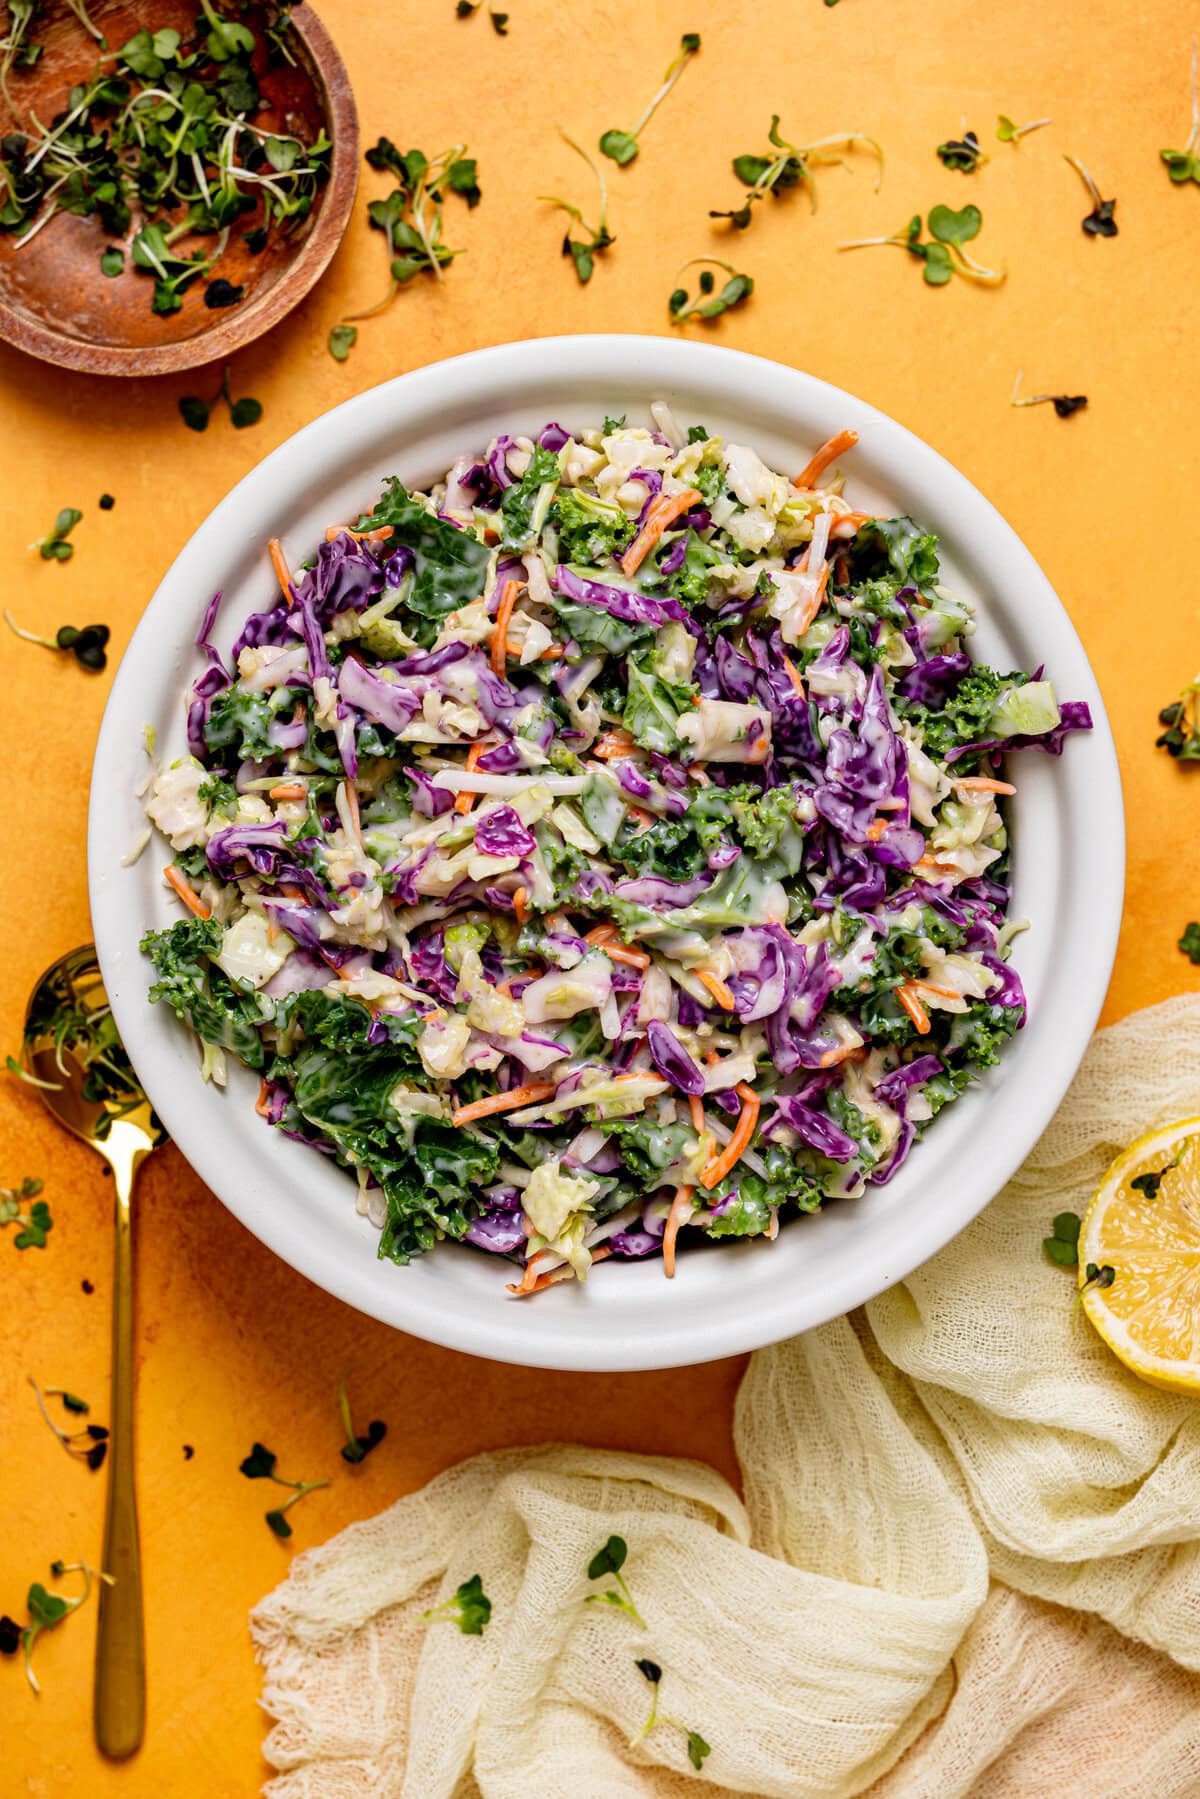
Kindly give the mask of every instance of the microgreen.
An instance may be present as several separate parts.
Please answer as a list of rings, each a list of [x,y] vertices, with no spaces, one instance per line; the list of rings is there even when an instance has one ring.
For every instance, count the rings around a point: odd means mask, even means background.
[[[732,165],[735,176],[749,191],[740,207],[729,211],[709,211],[710,218],[728,221],[734,229],[746,230],[752,221],[752,207],[770,195],[779,198],[786,192],[799,187],[806,189],[814,213],[817,205],[817,191],[811,170],[816,167],[828,165],[845,166],[841,153],[860,148],[878,159],[877,192],[882,181],[884,165],[883,151],[877,142],[861,133],[835,134],[799,147],[782,138],[779,131],[779,115],[773,115],[767,135],[773,152],[767,155],[744,153],[734,158]]]
[[[997,118],[997,129],[996,134],[999,141],[1018,144],[1023,137],[1052,123],[1052,119],[1048,117],[1018,125],[1007,115],[1001,114]]]
[[[539,201],[553,206],[564,212],[586,235],[582,238],[572,238],[569,225],[562,244],[562,255],[571,257],[579,283],[586,284],[593,274],[596,256],[609,248],[616,240],[609,230],[607,218],[607,189],[603,173],[586,151],[559,127],[559,133],[568,146],[587,164],[597,182],[599,201],[598,221],[595,225],[589,223],[579,208],[559,197],[540,195]]]
[[[1110,1265],[1098,1265],[1090,1261],[1085,1268],[1085,1278],[1078,1291],[1075,1304],[1078,1305],[1084,1293],[1092,1288],[1103,1290],[1113,1285],[1116,1277],[1115,1269]]]
[[[672,322],[678,324],[691,317],[712,319],[747,301],[754,291],[754,282],[751,277],[734,269],[730,264],[715,258],[695,258],[681,266],[677,272],[676,279],[688,269],[699,264],[705,265],[697,281],[697,294],[691,298],[685,288],[677,287],[669,296],[668,307]],[[714,267],[726,271],[729,277],[720,290],[715,292]]]
[[[1119,229],[1114,217],[1116,199],[1104,200],[1090,172],[1080,161],[1072,156],[1064,154],[1064,159],[1079,175],[1084,184],[1093,203],[1092,209],[1081,221],[1082,230],[1089,236],[1110,238],[1116,236]]]
[[[1158,715],[1159,722],[1168,728],[1156,738],[1156,747],[1164,747],[1174,759],[1189,762],[1200,761],[1200,675],[1193,682],[1189,683],[1178,700],[1163,708]]]
[[[630,131],[611,129],[603,133],[599,141],[601,153],[623,167],[631,163],[638,155],[640,134],[682,74],[688,62],[702,47],[699,33],[685,33],[680,40],[680,49],[666,70],[661,86]]]
[[[22,639],[56,651],[72,653],[82,666],[93,672],[100,672],[105,668],[107,660],[105,648],[110,634],[108,626],[96,624],[78,628],[68,625],[59,627],[54,638],[47,638],[23,629],[17,625],[7,607],[2,615],[11,630]]]
[[[465,1635],[481,1636],[490,1618],[493,1605],[483,1589],[481,1576],[477,1573],[458,1587],[452,1597],[421,1614],[423,1620],[429,1622],[451,1621],[457,1623],[460,1632]]]
[[[0,1229],[14,1223],[19,1227],[13,1238],[14,1245],[19,1251],[34,1247],[44,1250],[48,1233],[54,1224],[47,1203],[35,1197],[43,1191],[43,1181],[33,1177],[25,1177],[16,1188],[0,1188]],[[23,1208],[25,1201],[33,1202]]]
[[[69,1564],[57,1561],[51,1564],[51,1574],[56,1578],[77,1572],[83,1576],[83,1591],[77,1595],[65,1597],[51,1592],[41,1583],[31,1583],[27,1596],[28,1623],[23,1627],[7,1616],[0,1618],[0,1654],[14,1654],[18,1647],[22,1648],[26,1675],[35,1693],[40,1693],[41,1689],[32,1667],[31,1657],[35,1641],[43,1631],[54,1628],[88,1599],[94,1579],[113,1585],[113,1577],[82,1562]]]
[[[982,152],[977,134],[971,130],[964,129],[962,138],[958,140],[947,140],[937,146],[936,153],[943,165],[949,169],[965,173],[973,173],[982,164],[989,160],[986,154]]]
[[[386,1426],[381,1420],[374,1420],[368,1426],[365,1435],[359,1436],[354,1432],[348,1397],[345,1376],[339,1383],[338,1401],[340,1415],[346,1438],[340,1452],[343,1459],[350,1464],[361,1463],[369,1452],[381,1442],[386,1434]]]
[[[1181,952],[1186,955],[1194,965],[1200,965],[1200,923],[1191,920],[1186,926],[1182,935],[1178,941],[1178,946]]]
[[[995,286],[1006,280],[1006,271],[986,268],[971,257],[963,246],[978,235],[982,225],[982,214],[977,206],[969,204],[957,211],[943,205],[933,206],[928,215],[929,239],[922,239],[923,223],[921,215],[913,215],[905,229],[890,236],[845,242],[837,247],[842,250],[881,245],[893,245],[906,250],[923,263],[923,279],[930,286],[946,286],[955,275],[982,285]]]
[[[335,360],[345,362],[358,338],[357,326],[341,323],[332,328],[329,334],[328,345],[330,353]]]
[[[650,1658],[635,1658],[635,1666],[652,1688],[651,1708],[647,1720],[630,1744],[632,1748],[647,1736],[660,1723],[669,1723],[684,1732],[689,1763],[698,1771],[702,1768],[704,1760],[711,1752],[710,1746],[698,1732],[689,1729],[672,1715],[659,1709],[660,1690],[663,1674],[661,1666]]]
[[[1088,403],[1087,396],[1080,394],[1074,395],[1045,393],[1021,397],[1020,389],[1023,378],[1023,370],[1017,373],[1010,404],[1015,407],[1027,407],[1047,403],[1051,403],[1057,416],[1064,419],[1085,408]]]
[[[42,538],[27,547],[36,549],[44,560],[67,561],[73,556],[75,547],[69,540],[70,533],[83,516],[80,510],[69,507],[60,509],[52,529]]]
[[[1082,1222],[1079,1216],[1072,1212],[1064,1212],[1055,1216],[1052,1227],[1052,1235],[1044,1239],[1042,1245],[1048,1259],[1057,1266],[1065,1268],[1075,1268],[1078,1262],[1078,1240]]]
[[[211,412],[222,399],[226,402],[234,428],[243,429],[258,423],[263,413],[262,404],[255,398],[245,397],[234,400],[231,391],[231,370],[226,366],[221,386],[210,401],[196,396],[182,396],[177,404],[184,424],[194,431],[203,432],[208,428]]]
[[[221,309],[238,304],[244,298],[245,290],[244,285],[235,285],[221,276],[207,284],[204,295],[204,305],[211,310]]]
[[[89,1424],[74,1432],[64,1431],[52,1418],[46,1404],[46,1397],[58,1397],[66,1411],[74,1415],[85,1415],[90,1411],[87,1403],[64,1389],[57,1387],[48,1387],[44,1391],[30,1375],[27,1380],[34,1391],[42,1417],[67,1453],[86,1464],[91,1470],[96,1471],[103,1465],[107,1453],[109,1433],[106,1427],[96,1424]]]
[[[509,13],[495,10],[489,6],[488,13],[494,31],[500,36],[506,36],[509,18]],[[458,18],[467,18],[472,16],[481,8],[482,0],[457,0],[455,11]]]
[[[587,1566],[587,1578],[594,1581],[611,1575],[619,1591],[613,1589],[587,1595],[585,1602],[610,1604],[623,1611],[641,1627],[646,1629],[645,1622],[635,1605],[629,1588],[621,1572],[628,1555],[627,1543],[622,1537],[612,1535],[592,1557]]]
[[[1147,1172],[1131,1179],[1130,1186],[1132,1190],[1140,1192],[1148,1199],[1154,1199],[1158,1196],[1163,1180],[1167,1174],[1177,1168],[1181,1160],[1184,1148],[1191,1139],[1186,1139],[1180,1145],[1174,1157],[1159,1170]]]
[[[281,1486],[292,1489],[292,1496],[281,1506],[265,1513],[265,1520],[274,1534],[282,1540],[292,1536],[292,1528],[285,1515],[306,1493],[329,1486],[330,1482],[325,1478],[310,1482],[293,1481],[280,1476],[275,1472],[277,1458],[273,1452],[256,1440],[251,1452],[240,1464],[240,1472],[249,1479],[267,1479]]]
[[[402,153],[389,138],[382,136],[364,155],[371,169],[393,173],[399,185],[386,196],[368,203],[369,226],[383,233],[387,242],[391,281],[387,292],[377,304],[348,316],[331,333],[329,347],[336,360],[345,360],[356,336],[345,335],[350,326],[381,313],[390,306],[401,288],[423,273],[441,281],[444,267],[465,252],[451,248],[442,240],[444,192],[456,193],[472,209],[481,198],[476,159],[466,157],[466,144],[457,145],[430,158],[417,148]]]
[[[1183,150],[1162,149],[1160,154],[1172,182],[1181,183],[1191,180],[1200,184],[1200,88],[1198,84],[1198,41],[1193,37],[1190,75],[1191,125],[1189,135]]]
[[[116,247],[111,247],[101,254],[99,265],[102,274],[108,278],[115,278],[123,273],[125,265],[124,251]]]
[[[73,990],[69,1002],[55,994],[48,981],[38,991],[46,997],[30,1010],[26,1027],[31,1038],[53,1044],[55,1063],[65,1082],[73,1078],[77,1070],[83,1070],[82,1099],[104,1109],[95,1126],[98,1139],[106,1136],[113,1120],[145,1104],[145,1097],[120,1040],[112,1014],[101,987],[83,992]],[[58,1083],[37,1077],[10,1056],[5,1063],[8,1072],[32,1087],[55,1089]],[[70,1070],[63,1059],[68,1052],[77,1068]]]

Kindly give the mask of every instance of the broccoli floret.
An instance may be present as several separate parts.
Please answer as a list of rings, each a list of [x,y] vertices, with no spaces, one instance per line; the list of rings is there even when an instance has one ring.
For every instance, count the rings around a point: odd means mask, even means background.
[[[559,535],[559,560],[563,562],[597,566],[619,555],[633,539],[635,526],[620,510],[574,488],[559,490],[554,509],[554,521]]]

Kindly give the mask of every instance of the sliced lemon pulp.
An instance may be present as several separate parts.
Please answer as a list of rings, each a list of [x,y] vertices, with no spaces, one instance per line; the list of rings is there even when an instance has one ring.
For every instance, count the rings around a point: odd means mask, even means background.
[[[1083,1306],[1092,1324],[1121,1361],[1147,1381],[1176,1390],[1200,1392],[1200,1118],[1191,1118],[1158,1130],[1136,1141],[1111,1164],[1085,1215],[1079,1238],[1079,1277]],[[1132,1185],[1136,1179],[1162,1174],[1156,1190],[1149,1193]],[[1111,1282],[1087,1278],[1088,1263],[1098,1270],[1113,1269]]]

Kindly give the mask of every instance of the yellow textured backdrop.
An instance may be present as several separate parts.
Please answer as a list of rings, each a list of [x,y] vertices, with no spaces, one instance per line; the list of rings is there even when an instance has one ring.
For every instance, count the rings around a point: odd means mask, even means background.
[[[877,196],[867,164],[824,172],[816,218],[799,196],[766,206],[731,255],[759,284],[751,304],[712,329],[710,338],[805,368],[868,398],[936,445],[1001,508],[1040,559],[1081,631],[1111,709],[1126,784],[1130,866],[1125,924],[1107,1019],[1196,983],[1174,940],[1200,905],[1187,777],[1153,749],[1156,710],[1195,668],[1197,599],[1192,551],[1200,364],[1195,345],[1200,189],[1171,187],[1157,153],[1187,137],[1187,21],[1169,0],[969,7],[951,0],[766,0],[754,7],[602,0],[512,0],[506,41],[481,17],[456,21],[453,0],[321,1],[357,91],[365,143],[380,133],[433,150],[464,136],[479,157],[483,204],[448,207],[447,241],[468,248],[441,288],[417,282],[337,366],[324,348],[330,324],[376,298],[386,281],[381,241],[364,227],[363,202],[389,184],[367,172],[347,239],[322,287],[269,339],[236,360],[234,390],[263,400],[263,423],[237,434],[219,414],[203,438],[181,427],[177,396],[216,388],[216,370],[175,380],[110,382],[63,374],[8,351],[1,353],[3,598],[27,626],[109,621],[118,655],[167,566],[202,517],[256,460],[330,405],[399,372],[478,345],[565,331],[669,331],[664,303],[682,260],[721,247],[705,213],[736,202],[729,157],[762,147],[773,110],[795,141],[860,128],[886,145],[888,177]],[[264,1772],[246,1611],[289,1565],[263,1523],[264,1489],[241,1480],[236,1464],[257,1436],[277,1450],[284,1473],[337,1478],[296,1510],[294,1548],[317,1542],[471,1451],[556,1437],[698,1456],[733,1474],[729,1415],[741,1363],[648,1376],[557,1376],[497,1367],[425,1346],[354,1315],[269,1257],[168,1150],[143,1172],[138,1216],[140,1470],[151,1708],[145,1752],[125,1769],[105,1768],[90,1745],[91,1610],[38,1644],[44,1696],[35,1701],[14,1664],[0,1666],[7,1793],[253,1793]],[[48,1249],[18,1254],[0,1237],[3,1439],[0,1473],[0,1608],[23,1618],[24,1591],[53,1558],[99,1557],[104,1480],[68,1462],[36,1417],[24,1374],[83,1393],[107,1416],[108,1186],[95,1159],[48,1125],[34,1096],[0,1083],[0,1180],[40,1174],[56,1221]],[[89,935],[83,863],[91,751],[110,679],[3,638],[0,1050],[16,1049],[27,988],[50,959]],[[701,30],[705,48],[648,132],[637,164],[612,176],[615,247],[585,290],[559,255],[562,222],[534,202],[546,190],[589,198],[586,174],[554,136],[556,118],[586,139],[633,120],[685,29]],[[836,256],[838,240],[890,231],[934,202],[983,208],[979,256],[1011,270],[1000,292],[925,288],[917,266],[892,249]],[[388,1440],[358,1472],[340,1463],[333,1395],[348,1363],[358,1419],[386,1418]],[[1079,230],[1085,195],[1061,153],[1078,154],[1119,204],[1116,241],[1090,241]],[[1035,388],[1087,392],[1090,409],[1069,421],[1006,404],[1019,365]],[[24,549],[67,503],[85,510],[70,565],[45,564]],[[944,171],[932,152],[965,123],[979,131],[992,160],[972,178]],[[997,112],[1055,122],[1015,150],[993,140]]]

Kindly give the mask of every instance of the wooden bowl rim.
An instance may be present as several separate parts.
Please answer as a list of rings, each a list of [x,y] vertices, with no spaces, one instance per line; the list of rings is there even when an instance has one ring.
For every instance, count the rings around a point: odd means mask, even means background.
[[[291,20],[308,52],[333,147],[329,179],[322,191],[314,224],[284,276],[236,315],[214,315],[214,325],[175,343],[148,346],[95,344],[59,332],[0,297],[0,340],[53,365],[92,374],[131,377],[176,373],[227,358],[278,324],[311,290],[332,260],[350,221],[358,181],[359,125],[353,92],[345,65],[325,26],[307,1]]]

